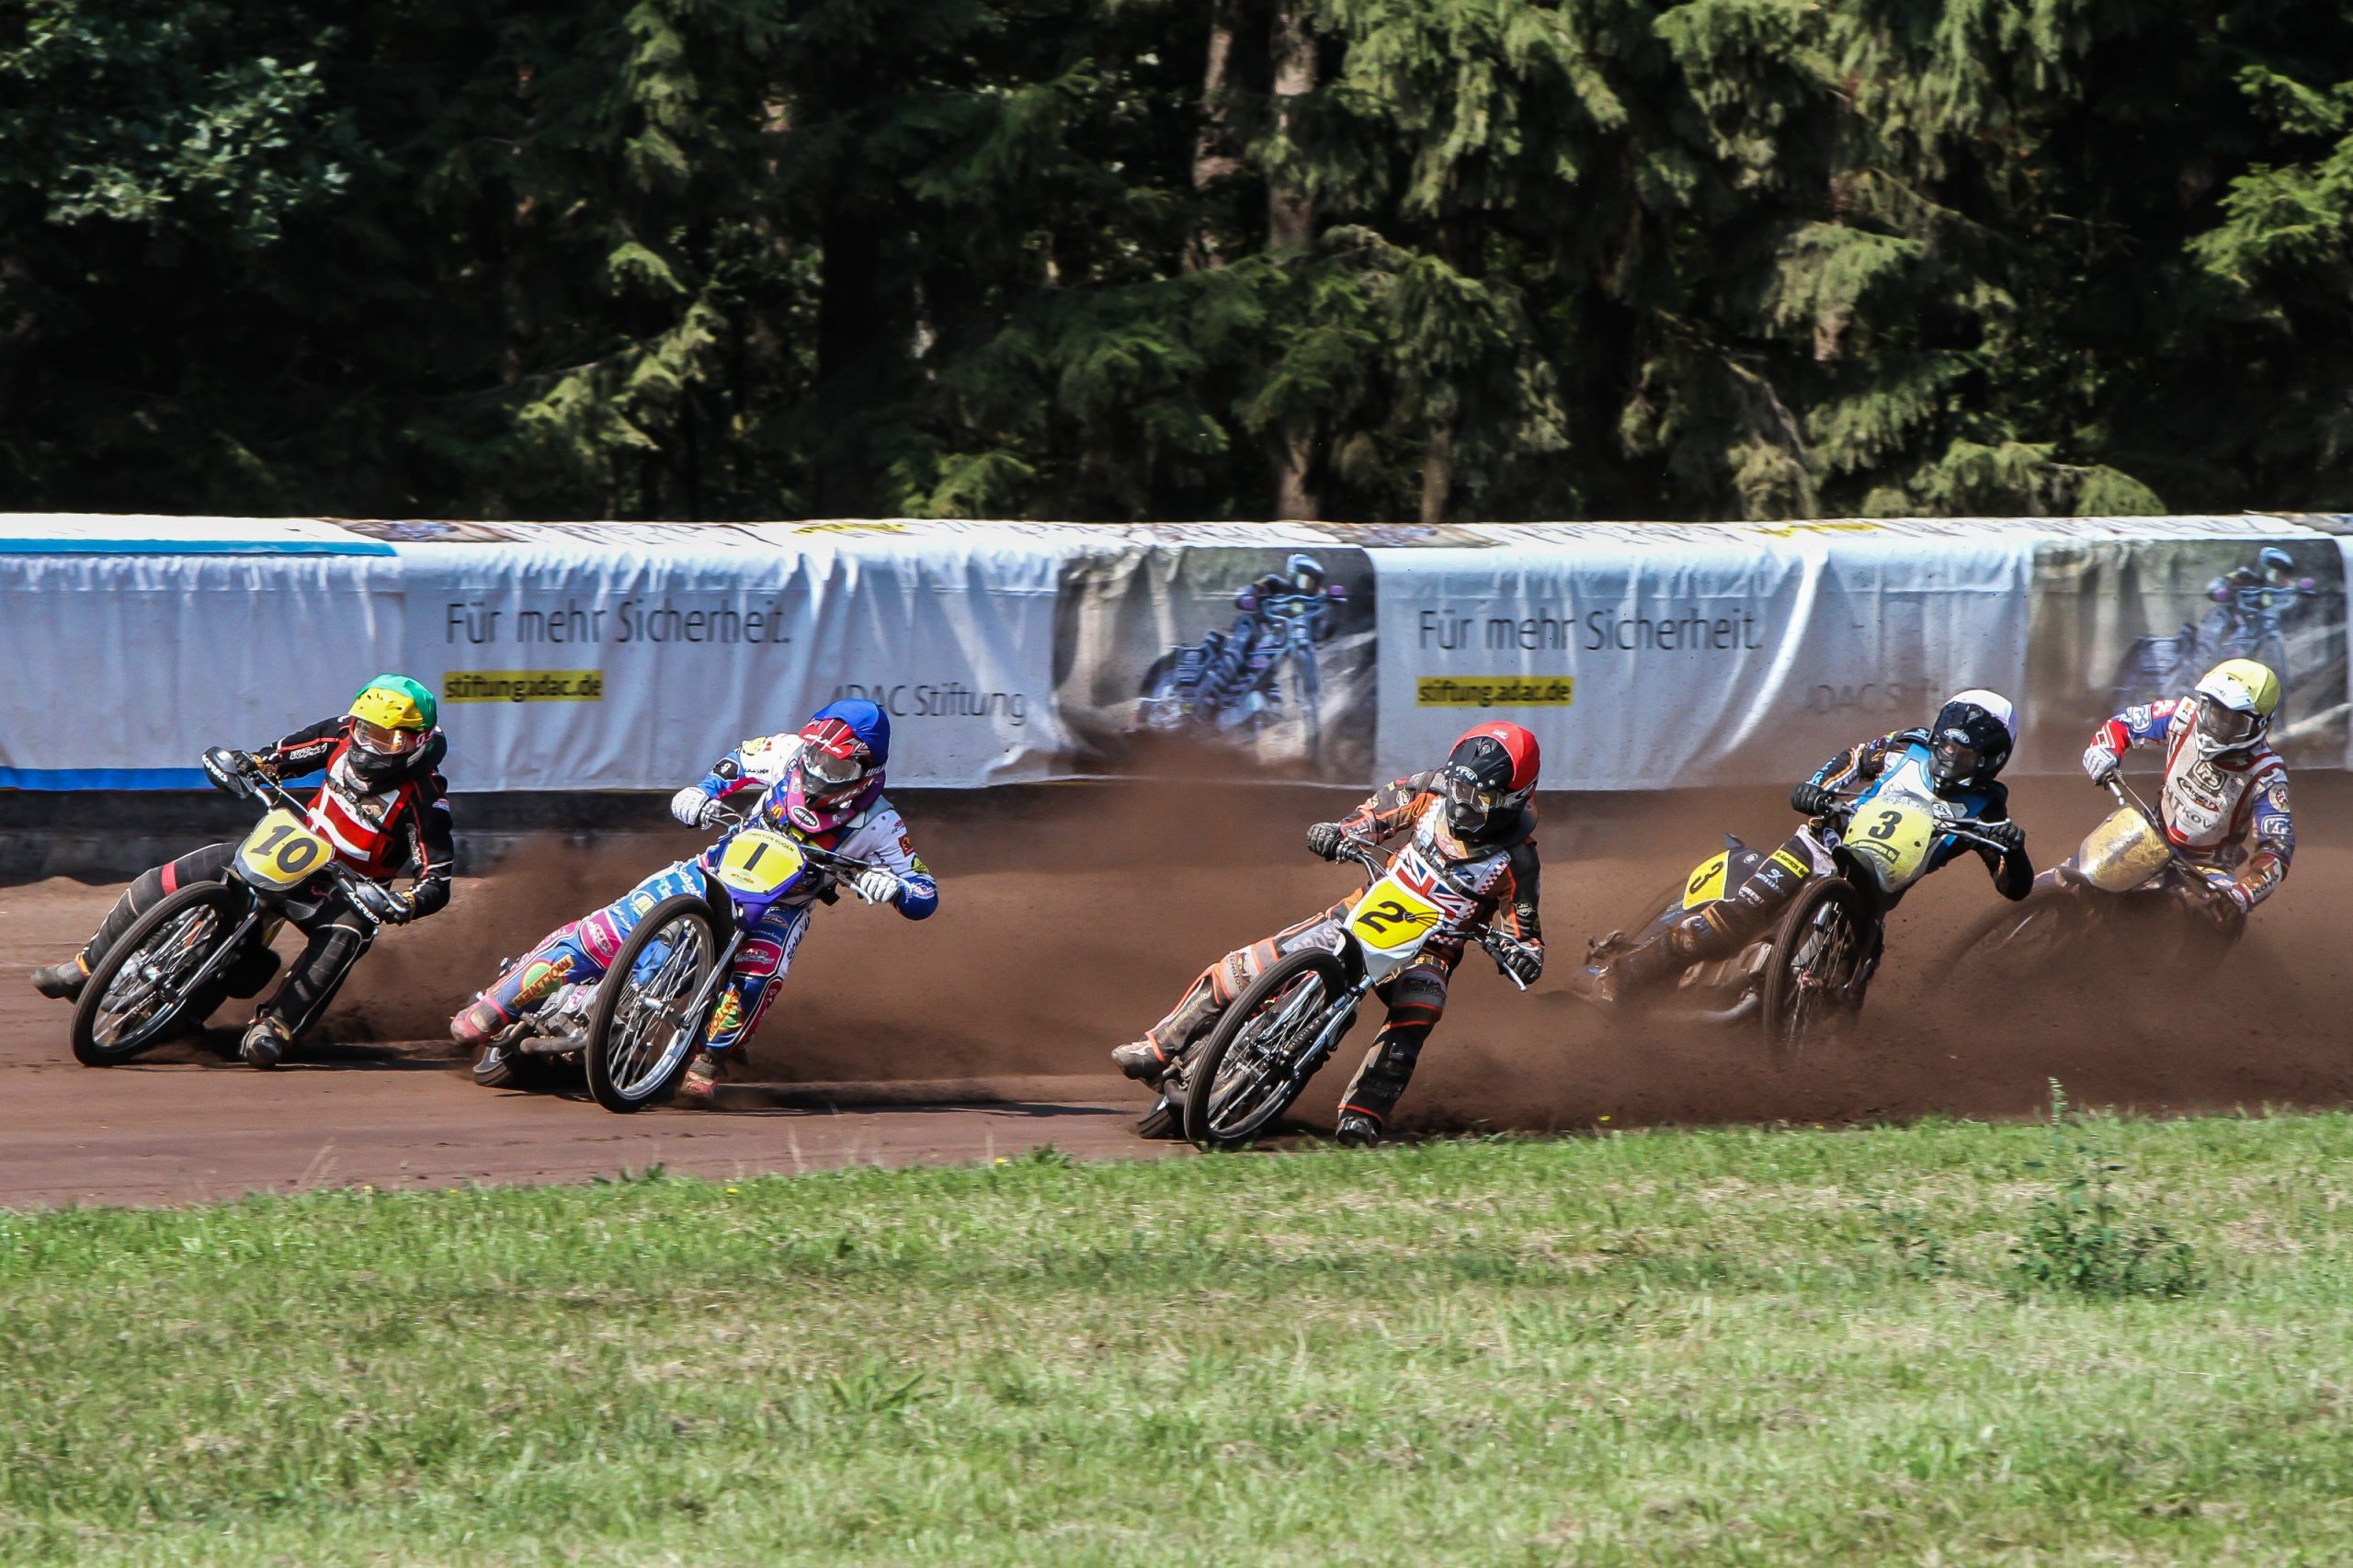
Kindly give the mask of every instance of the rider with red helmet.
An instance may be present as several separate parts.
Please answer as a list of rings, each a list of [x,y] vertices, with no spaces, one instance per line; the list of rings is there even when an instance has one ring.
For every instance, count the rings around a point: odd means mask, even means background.
[[[1435,901],[1456,921],[1486,921],[1515,942],[1500,959],[1522,983],[1532,983],[1541,971],[1543,950],[1539,915],[1540,869],[1532,799],[1541,763],[1536,737],[1518,724],[1498,722],[1475,725],[1457,741],[1444,765],[1387,784],[1341,822],[1315,824],[1306,833],[1310,851],[1336,861],[1347,840],[1371,845],[1410,833],[1399,860],[1432,881]],[[1341,1098],[1337,1134],[1344,1143],[1374,1143],[1409,1081],[1422,1045],[1442,1014],[1451,973],[1463,954],[1462,942],[1431,941],[1411,965],[1380,988],[1388,1018]],[[1139,1040],[1113,1051],[1113,1060],[1128,1075],[1154,1085],[1211,1031],[1222,1012],[1267,965],[1305,946],[1331,946],[1353,898],[1273,936],[1229,954],[1202,972],[1171,1013]]]

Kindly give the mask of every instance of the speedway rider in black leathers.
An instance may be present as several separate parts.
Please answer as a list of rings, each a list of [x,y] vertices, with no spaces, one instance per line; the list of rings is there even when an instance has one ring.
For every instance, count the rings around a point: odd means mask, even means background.
[[[437,701],[422,685],[399,676],[383,676],[363,687],[346,714],[302,728],[249,755],[217,748],[203,755],[204,769],[216,786],[238,794],[252,775],[276,782],[324,770],[325,777],[309,809],[309,826],[331,844],[340,863],[380,883],[405,871],[415,880],[390,901],[392,924],[431,915],[447,905],[453,858],[451,819],[438,767],[448,749],[437,725]],[[290,1042],[317,1019],[373,937],[375,926],[324,879],[318,909],[297,922],[310,940],[276,994],[261,1005],[240,1047],[244,1060],[257,1067],[275,1066]],[[237,852],[238,842],[210,845],[142,874],[119,900],[80,954],[33,972],[35,988],[51,998],[76,999],[95,966],[141,915],[181,887],[222,878]],[[267,971],[233,994],[251,995],[267,979]]]
[[[2005,848],[2001,852],[1969,845],[1985,862],[2003,898],[2023,900],[2034,881],[2021,827],[2009,819],[2006,787],[1996,779],[2015,744],[2015,722],[2008,699],[1987,690],[1971,688],[1948,699],[1929,726],[1900,731],[1839,753],[1790,794],[1791,808],[1811,819],[1864,801],[1897,780],[1958,806]],[[1762,933],[1808,880],[1831,867],[1827,849],[1838,841],[1836,823],[1802,829],[1756,868],[1733,896],[1690,913],[1606,963],[1586,965],[1571,979],[1571,989],[1590,1000],[1611,1004],[1670,981],[1694,963],[1728,959]],[[1934,870],[1962,846],[1947,838],[1928,868]]]
[[[1540,870],[1532,799],[1541,760],[1535,737],[1519,725],[1499,722],[1476,726],[1457,742],[1444,766],[1386,785],[1342,822],[1315,824],[1307,832],[1308,847],[1325,859],[1339,859],[1346,839],[1371,845],[1411,832],[1397,865],[1406,875],[1429,881],[1431,897],[1453,922],[1486,922],[1513,940],[1498,957],[1523,983],[1532,983],[1541,972],[1543,950],[1539,914]],[[1465,950],[1460,937],[1430,942],[1408,967],[1379,989],[1388,1017],[1342,1097],[1336,1136],[1359,1147],[1375,1142],[1407,1085],[1424,1041],[1443,1013],[1450,975]],[[1155,1085],[1173,1065],[1208,1036],[1222,1013],[1255,978],[1281,957],[1308,945],[1328,946],[1336,939],[1353,897],[1274,936],[1228,954],[1201,973],[1171,1013],[1139,1040],[1113,1051],[1113,1061],[1130,1076]]]

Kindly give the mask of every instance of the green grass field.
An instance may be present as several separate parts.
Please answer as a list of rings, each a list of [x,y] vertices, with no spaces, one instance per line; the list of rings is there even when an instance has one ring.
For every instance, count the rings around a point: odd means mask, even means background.
[[[2326,1116],[2029,1126],[1662,1133],[1074,1167],[1051,1156],[982,1169],[847,1173],[722,1184],[640,1178],[583,1187],[256,1199],[210,1210],[0,1214],[0,1558],[11,1562],[1643,1563],[2344,1562],[2353,1558],[2351,1118]],[[2099,1260],[2090,1213],[2052,1206],[2089,1166],[2082,1143],[2106,1152],[2127,1229],[2161,1220],[2195,1250],[2188,1268],[2162,1244],[2100,1294],[2022,1272],[2013,1248],[2040,1227],[2046,1261]]]

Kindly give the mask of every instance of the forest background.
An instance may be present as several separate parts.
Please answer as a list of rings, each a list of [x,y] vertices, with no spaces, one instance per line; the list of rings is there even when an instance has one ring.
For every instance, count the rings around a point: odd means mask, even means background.
[[[0,9],[0,508],[471,517],[776,517],[854,515],[1438,520],[2353,508],[2353,11],[2332,0],[23,0]]]

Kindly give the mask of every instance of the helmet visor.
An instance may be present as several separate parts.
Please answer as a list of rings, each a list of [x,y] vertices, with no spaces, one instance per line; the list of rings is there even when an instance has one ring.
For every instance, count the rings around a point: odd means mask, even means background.
[[[2197,725],[2199,736],[2214,748],[2225,749],[2244,745],[2255,737],[2259,724],[2256,715],[2229,707],[2209,695],[2200,695]]]
[[[424,730],[392,728],[363,719],[354,720],[353,738],[361,748],[378,756],[404,756],[421,747],[426,737]]]
[[[1970,744],[1956,733],[1948,732],[1938,737],[1931,748],[1931,773],[1935,782],[1942,787],[1967,783],[1977,776],[1984,759],[1978,748]]]

